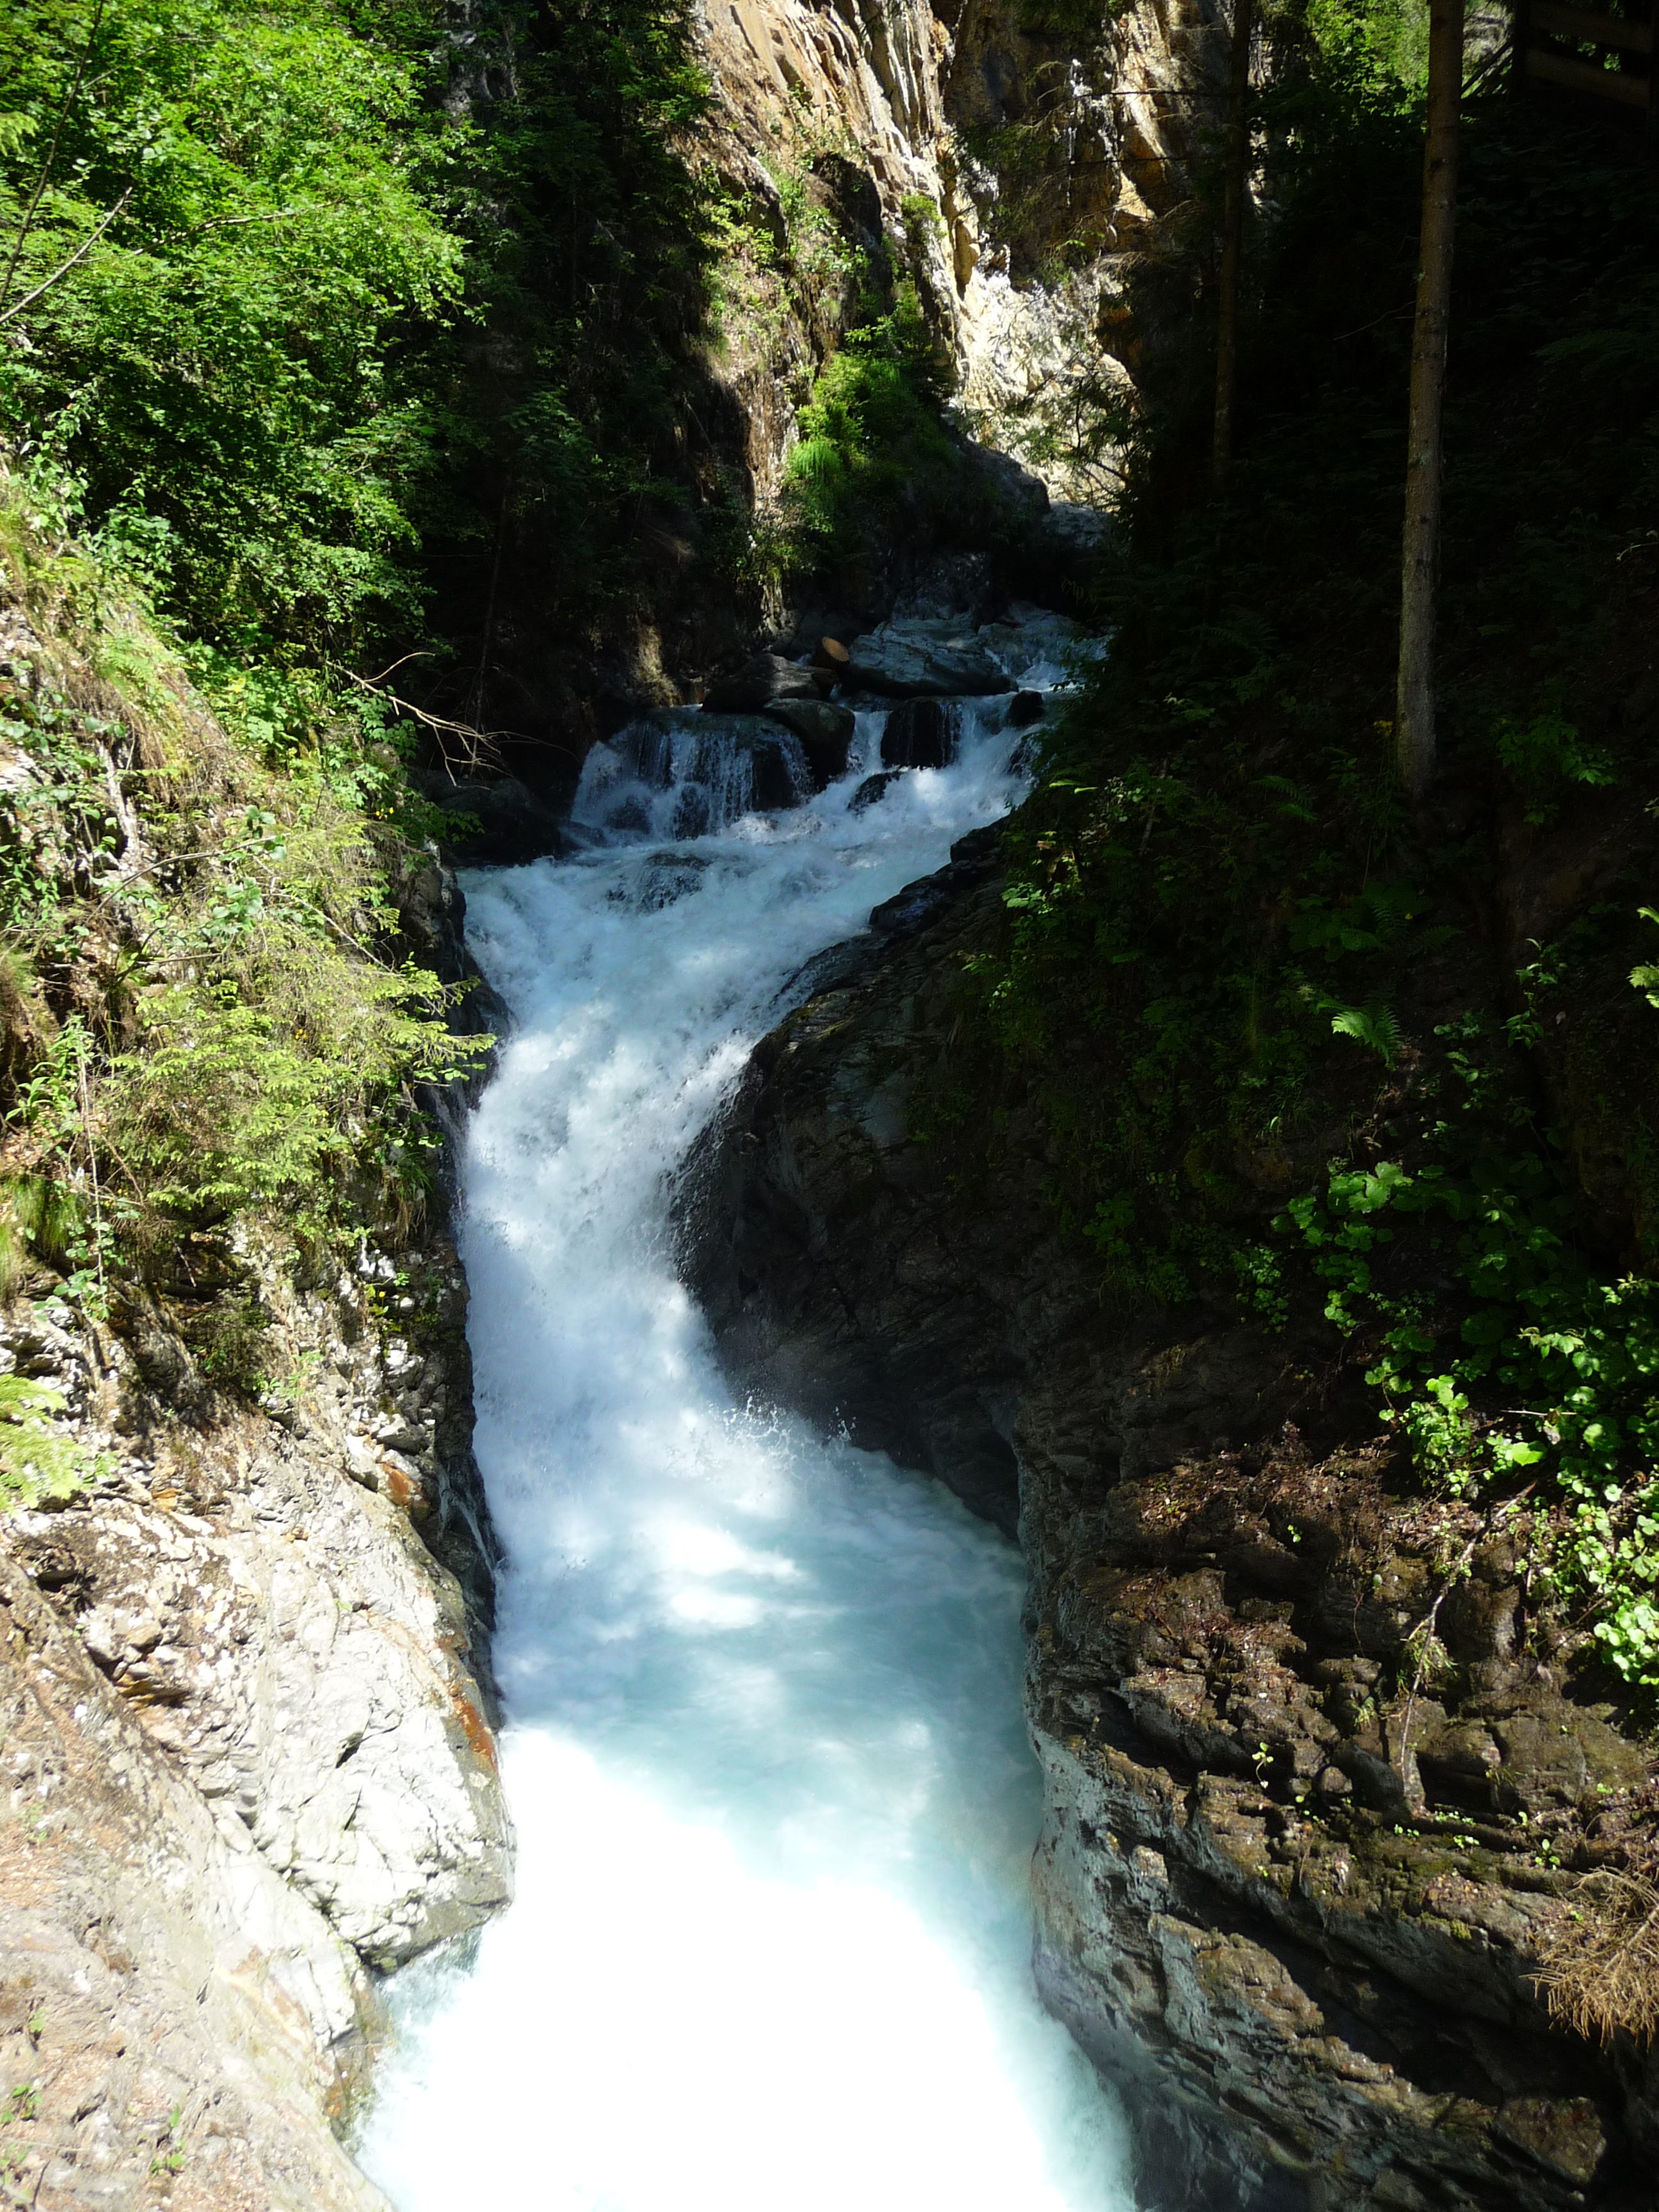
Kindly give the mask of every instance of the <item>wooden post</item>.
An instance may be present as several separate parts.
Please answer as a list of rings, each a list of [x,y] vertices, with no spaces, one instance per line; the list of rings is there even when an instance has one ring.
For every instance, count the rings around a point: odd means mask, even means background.
[[[1224,489],[1231,460],[1245,204],[1249,185],[1249,75],[1255,21],[1255,0],[1236,0],[1231,47],[1229,95],[1224,148],[1224,189],[1221,256],[1218,290],[1215,408],[1213,428],[1212,480],[1218,494]]]
[[[1433,664],[1443,471],[1442,426],[1449,315],[1462,70],[1463,0],[1431,0],[1429,74],[1420,247],[1410,378],[1395,750],[1400,779],[1413,801],[1421,799],[1432,778],[1437,760]]]
[[[1509,87],[1512,97],[1523,97],[1528,88],[1528,55],[1534,35],[1532,0],[1513,0],[1510,64]]]

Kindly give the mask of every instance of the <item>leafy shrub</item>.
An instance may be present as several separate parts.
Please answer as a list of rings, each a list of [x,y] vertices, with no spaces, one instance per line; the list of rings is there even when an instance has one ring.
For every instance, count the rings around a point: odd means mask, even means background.
[[[238,1225],[265,1221],[288,1243],[348,1233],[376,1203],[418,1203],[424,1140],[413,1091],[472,1064],[483,1042],[453,1034],[456,993],[386,951],[397,934],[386,872],[405,850],[398,761],[320,681],[208,664],[236,711],[228,729],[192,697],[178,659],[109,583],[100,605],[177,712],[159,767],[140,766],[131,732],[103,708],[119,702],[92,676],[97,635],[63,635],[0,700],[0,733],[14,749],[14,770],[0,793],[0,911],[9,1052],[0,1083],[13,1174],[3,1194],[11,1288],[33,1261],[64,1277],[67,1295],[100,1307],[124,1275],[203,1293],[202,1237],[231,1254]],[[206,1295],[237,1300],[236,1269],[210,1267]],[[39,577],[13,572],[13,594],[39,593]]]
[[[850,557],[890,526],[902,506],[919,507],[944,494],[957,458],[940,420],[940,406],[952,380],[920,308],[914,285],[905,284],[891,313],[849,332],[817,377],[810,402],[799,413],[800,440],[790,456],[788,480],[801,529],[830,557]]]
[[[394,348],[401,327],[453,313],[459,287],[459,243],[437,210],[455,134],[437,134],[422,110],[429,66],[420,21],[370,7],[349,21],[322,0],[272,15],[215,0],[105,0],[73,31],[49,0],[22,0],[0,30],[0,106],[9,123],[0,159],[0,232],[9,246],[0,282],[0,434],[40,473],[57,472],[113,560],[143,574],[193,626],[221,632],[350,624],[369,602],[408,599],[394,553],[409,535],[407,483],[424,465],[425,415]]]
[[[52,1386],[9,1374],[0,1375],[0,1509],[9,1510],[34,1504],[43,1497],[63,1498],[74,1494],[112,1464],[106,1455],[96,1455],[54,1425],[66,1405],[62,1393]]]

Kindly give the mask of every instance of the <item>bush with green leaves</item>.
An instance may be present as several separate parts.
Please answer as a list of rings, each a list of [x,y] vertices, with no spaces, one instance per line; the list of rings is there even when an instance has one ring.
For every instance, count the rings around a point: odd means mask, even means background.
[[[799,414],[799,441],[790,454],[787,481],[800,531],[829,558],[854,556],[905,505],[921,506],[948,486],[957,457],[940,420],[940,407],[950,388],[951,376],[920,308],[914,285],[906,283],[892,311],[848,332],[816,380],[810,401]]]
[[[367,608],[407,603],[410,488],[426,469],[432,415],[408,356],[407,334],[453,315],[461,289],[460,246],[444,209],[467,134],[443,123],[429,99],[443,64],[436,12],[389,4],[349,9],[314,0],[267,12],[223,0],[84,0],[74,8],[19,0],[0,29],[0,442],[66,490],[75,513],[118,565],[145,577],[171,610],[199,632],[348,635]]]
[[[460,1035],[456,992],[398,954],[391,884],[423,825],[370,702],[368,720],[322,682],[207,661],[222,688],[222,715],[212,715],[179,657],[96,563],[30,534],[27,489],[0,479],[8,570],[0,594],[29,618],[40,641],[0,688],[0,737],[10,764],[0,796],[0,1091],[8,1168],[0,1198],[0,1267],[8,1296],[33,1271],[90,1313],[106,1310],[128,1280],[205,1307],[244,1300],[236,1254],[250,1230],[286,1250],[331,1243],[419,1206],[434,1136],[416,1095],[473,1066],[484,1041]]]
[[[1585,1255],[1573,1196],[1547,1159],[1485,1140],[1453,1118],[1440,1129],[1442,1152],[1410,1171],[1397,1158],[1333,1169],[1323,1188],[1293,1197],[1277,1224],[1304,1247],[1326,1291],[1326,1317],[1367,1347],[1366,1383],[1381,1394],[1382,1419],[1398,1426],[1425,1484],[1532,1522],[1535,1561],[1569,1599],[1589,1602],[1602,1656],[1627,1682],[1659,1689],[1659,1280],[1644,1274],[1611,1274]]]
[[[96,1453],[69,1434],[61,1419],[67,1402],[56,1387],[12,1374],[0,1375],[0,1511],[32,1505],[44,1498],[59,1499],[74,1495],[112,1464],[108,1455]]]

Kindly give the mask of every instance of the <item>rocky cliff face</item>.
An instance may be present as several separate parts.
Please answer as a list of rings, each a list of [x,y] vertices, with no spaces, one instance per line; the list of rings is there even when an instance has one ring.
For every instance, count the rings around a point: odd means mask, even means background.
[[[808,4],[808,0],[708,0],[702,33],[716,94],[715,161],[782,246],[781,277],[746,314],[734,299],[727,372],[747,425],[747,461],[758,501],[775,498],[794,429],[787,389],[832,343],[842,312],[833,241],[884,251],[908,273],[957,361],[959,413],[979,436],[1030,465],[1061,500],[1086,501],[1106,488],[1107,457],[1089,433],[1150,334],[1130,327],[1126,287],[1137,260],[1159,251],[1190,191],[1190,165],[1208,122],[1221,71],[1224,29],[1215,8],[1183,0],[1133,7],[1080,26],[1056,9],[989,0]],[[818,252],[799,251],[802,229],[818,232]]]
[[[60,1394],[58,1431],[99,1468],[87,1488],[0,1519],[0,1709],[6,1717],[0,1808],[0,2039],[8,2095],[0,2172],[26,2201],[66,2206],[364,2207],[381,2202],[335,2141],[363,2079],[379,2015],[373,1975],[475,1925],[509,1894],[510,1834],[495,1764],[487,1645],[493,1548],[471,1454],[465,1284],[446,1235],[432,1228],[362,1249],[338,1279],[307,1285],[270,1267],[267,1367],[290,1378],[256,1407],[216,1390],[161,1312],[134,1292],[107,1328],[86,1328],[52,1298],[19,1301],[0,1322],[0,1370]],[[459,903],[434,868],[405,888],[404,921],[423,957],[454,966]]]
[[[1539,1983],[1590,1901],[1583,1887],[1655,1786],[1646,1754],[1561,1683],[1535,1633],[1525,1561],[1472,1510],[1427,1502],[1334,1382],[1318,1346],[1201,1313],[1139,1321],[1103,1310],[1086,1261],[1054,1227],[1036,1137],[994,1184],[961,1190],[936,1105],[957,1042],[956,976],[998,906],[994,838],[959,845],[952,867],[877,911],[870,935],[824,960],[810,1000],[766,1040],[689,1177],[682,1215],[685,1265],[738,1389],[806,1411],[936,1474],[1024,1540],[1032,1573],[1029,1716],[1046,1775],[1047,1818],[1036,1862],[1039,1979],[1048,2002],[1126,2096],[1149,2205],[1200,2209],[1637,2207],[1652,2197],[1642,2172],[1659,2147],[1659,2069],[1633,2042],[1592,2045],[1553,2021]],[[1425,1634],[1449,1656],[1430,1676]]]
[[[697,14],[697,54],[713,88],[709,114],[679,149],[690,167],[718,180],[726,228],[708,299],[688,304],[679,428],[658,465],[684,495],[641,504],[636,586],[572,635],[546,618],[550,549],[530,523],[505,522],[507,554],[479,578],[480,653],[505,699],[500,759],[458,792],[448,771],[434,774],[429,795],[485,822],[468,855],[511,860],[556,848],[557,830],[526,791],[495,781],[505,762],[544,799],[568,797],[587,747],[640,713],[693,699],[768,634],[785,637],[804,614],[822,630],[820,598],[868,628],[917,587],[934,556],[962,552],[908,522],[851,576],[808,577],[775,558],[799,410],[848,331],[887,314],[909,287],[947,372],[963,467],[958,535],[975,505],[1027,522],[1054,501],[1037,565],[1065,572],[1102,526],[1097,503],[1115,488],[1121,407],[1143,353],[1182,327],[1194,176],[1224,77],[1225,23],[1211,0],[1159,0],[1091,16],[1059,0],[708,0]],[[1027,548],[1001,584],[1026,597],[1039,583]],[[473,57],[466,95],[484,106],[495,96]],[[502,516],[514,486],[503,458]]]

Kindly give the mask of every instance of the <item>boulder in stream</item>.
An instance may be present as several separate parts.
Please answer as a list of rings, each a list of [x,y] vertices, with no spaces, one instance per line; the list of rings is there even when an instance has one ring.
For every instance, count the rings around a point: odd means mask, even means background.
[[[900,698],[952,696],[976,696],[1012,691],[1015,684],[964,617],[931,619],[895,618],[853,641],[848,671],[848,682],[865,689]]]
[[[562,827],[552,807],[516,777],[475,778],[453,783],[439,773],[429,773],[418,779],[425,797],[447,817],[446,846],[452,845],[458,860],[468,866],[516,866],[549,854],[560,856],[568,848]]]
[[[810,669],[773,653],[763,652],[753,655],[740,669],[710,684],[702,703],[706,711],[726,714],[744,714],[768,712],[781,700],[815,701],[823,696],[818,679]]]
[[[942,769],[950,765],[956,755],[957,738],[955,718],[951,708],[937,698],[922,697],[903,701],[890,713],[882,736],[881,757],[884,766],[891,769]]]
[[[817,698],[791,698],[775,701],[767,710],[768,718],[791,730],[803,744],[814,790],[821,790],[846,772],[857,718],[848,708]]]
[[[1064,614],[1029,603],[1015,601],[999,621],[986,625],[977,633],[983,647],[1010,676],[1025,687],[1035,679],[1051,682],[1070,676],[1104,654],[1108,641]]]
[[[856,788],[849,803],[849,811],[856,813],[863,811],[883,799],[892,786],[898,781],[906,771],[899,768],[877,773],[864,779]]]

